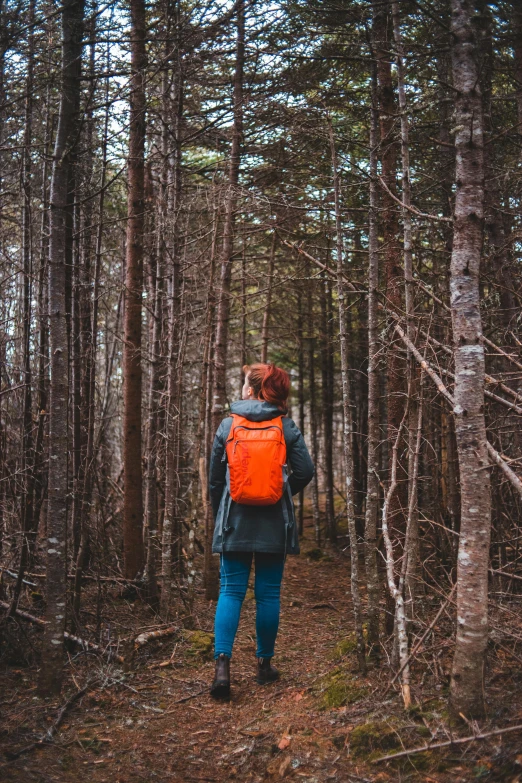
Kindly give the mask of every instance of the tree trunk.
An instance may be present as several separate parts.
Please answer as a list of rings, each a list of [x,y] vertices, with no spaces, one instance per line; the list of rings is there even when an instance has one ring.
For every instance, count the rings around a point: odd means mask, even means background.
[[[75,123],[79,105],[84,4],[83,0],[71,0],[62,9],[62,61],[59,118],[55,148],[50,200],[49,294],[50,348],[49,464],[47,530],[47,568],[46,621],[39,678],[39,690],[42,695],[52,695],[60,692],[62,683],[63,643],[65,626],[66,592],[66,564],[67,482],[68,359],[65,296],[66,217],[70,158],[73,151]]]
[[[309,315],[312,322],[309,326],[308,347],[308,368],[309,378],[310,422],[311,456],[315,467],[318,461],[318,442],[317,431],[319,424],[317,413],[317,409],[315,375],[315,360],[313,328],[310,288],[309,287],[308,308]],[[317,466],[312,480],[312,504],[314,525],[315,541],[319,548],[321,545],[321,536],[318,479]]]
[[[23,296],[23,373],[24,385],[23,423],[22,468],[25,485],[21,501],[21,525],[20,558],[15,585],[8,615],[13,617],[18,607],[18,603],[28,559],[29,547],[29,537],[32,536],[34,525],[34,463],[33,440],[31,353],[30,340],[32,310],[31,306],[32,296],[33,254],[31,187],[31,150],[33,115],[34,35],[32,27],[34,23],[34,0],[30,0],[28,21],[31,31],[29,35],[26,90],[26,100],[24,122],[24,141],[22,175],[23,200],[22,215]]]
[[[232,139],[228,181],[228,189],[223,230],[223,246],[221,266],[219,299],[217,309],[213,403],[213,428],[216,432],[224,413],[227,399],[226,382],[228,335],[230,312],[230,288],[232,271],[234,240],[234,226],[237,203],[237,189],[239,177],[243,131],[243,79],[245,52],[245,0],[239,0],[237,7],[237,24],[236,57],[233,94],[233,104],[234,118],[232,130]]]
[[[210,456],[212,433],[212,408],[213,366],[210,358],[215,336],[214,329],[214,321],[216,305],[215,300],[215,270],[216,252],[219,224],[219,213],[217,207],[214,211],[213,237],[210,256],[210,265],[207,316],[201,391],[199,438],[200,446],[200,457],[199,470],[204,521],[205,528],[204,533],[205,544],[204,559],[204,574],[205,596],[206,600],[217,600],[219,589],[218,559],[213,557],[212,553],[213,531],[213,514],[208,492],[208,474],[207,467]]]
[[[170,244],[171,271],[169,285],[168,368],[166,419],[166,441],[165,510],[162,534],[162,575],[161,608],[164,618],[169,616],[172,587],[173,558],[176,566],[180,566],[181,544],[181,526],[178,517],[180,402],[178,395],[181,351],[180,342],[181,329],[180,316],[181,299],[180,246],[180,218],[182,187],[182,159],[181,126],[183,114],[183,94],[184,96],[181,41],[178,33],[174,48],[176,52],[173,82],[173,102],[172,111],[174,122],[173,170],[172,174],[173,184],[171,205],[172,225]],[[175,13],[179,16],[179,3],[177,3]],[[180,27],[176,18],[176,28],[179,33]]]
[[[455,92],[456,195],[450,289],[455,361],[454,407],[461,490],[461,524],[459,544],[457,578],[457,634],[450,689],[450,705],[455,716],[462,713],[468,718],[483,714],[484,659],[488,635],[488,567],[491,511],[490,480],[484,413],[484,384],[485,364],[479,296],[479,273],[483,237],[484,203],[483,120],[476,42],[473,29],[471,0],[451,0],[453,41],[452,48],[453,81]]]
[[[392,29],[389,5],[374,2],[373,32],[377,72],[380,130],[380,142],[382,179],[390,193],[396,197],[397,146],[394,127],[396,112],[391,66],[391,47]],[[400,310],[402,306],[401,294],[404,275],[401,268],[401,250],[400,246],[397,204],[389,193],[383,188],[381,192],[381,213],[383,244],[386,297],[392,310]],[[393,444],[403,415],[405,394],[404,371],[396,342],[391,340],[386,353],[386,389],[388,442]],[[399,448],[397,459],[398,488],[391,497],[388,512],[388,524],[393,544],[403,539],[405,520],[403,509],[406,505],[404,490],[405,486]],[[393,629],[392,603],[388,595],[388,611],[386,615],[386,629],[389,634]]]
[[[274,266],[276,243],[276,233],[274,229],[272,237],[269,260],[267,288],[265,307],[263,314],[262,329],[261,331],[262,339],[261,362],[266,364],[268,355],[269,327],[273,284]]]
[[[337,291],[340,339],[343,416],[343,449],[345,476],[346,506],[347,520],[350,544],[351,566],[351,590],[357,648],[358,667],[361,674],[365,674],[366,668],[365,645],[363,631],[361,601],[359,587],[359,565],[358,546],[355,519],[354,496],[353,432],[348,355],[348,339],[345,306],[345,288],[343,278],[343,264],[344,252],[341,215],[341,204],[340,179],[333,127],[330,119],[328,118],[333,177],[336,230],[337,276]]]
[[[128,213],[126,247],[125,307],[123,361],[124,405],[123,420],[124,442],[123,447],[124,481],[123,525],[124,545],[124,572],[127,579],[135,579],[144,567],[142,467],[142,374],[141,360],[144,208],[144,165],[145,143],[145,92],[146,40],[144,0],[131,0],[130,6],[131,20],[131,77],[128,176]]]
[[[324,274],[321,280],[321,357],[322,395],[321,408],[322,428],[323,474],[325,498],[325,517],[326,535],[331,545],[337,545],[337,533],[334,503],[333,445],[333,349],[331,336],[332,328],[332,299],[330,279]]]
[[[298,367],[298,400],[299,422],[299,428],[304,437],[305,433],[305,406],[304,383],[305,360],[303,334],[303,299],[301,287],[299,287],[297,293],[298,301],[297,306],[298,312],[297,335]],[[302,537],[304,530],[304,492],[302,489],[299,494],[299,501],[297,517],[298,532]]]
[[[378,661],[380,654],[379,603],[379,578],[377,560],[377,526],[379,499],[379,456],[378,452],[379,436],[379,383],[378,360],[378,305],[379,265],[377,211],[377,172],[378,116],[376,65],[372,64],[372,98],[370,134],[370,200],[369,223],[368,313],[368,442],[367,465],[367,486],[365,524],[365,561],[368,601],[368,629],[367,638],[370,655]]]
[[[96,401],[95,395],[99,297],[104,219],[105,188],[107,169],[107,155],[109,112],[109,84],[107,78],[105,92],[106,106],[102,142],[102,168],[98,212],[98,224],[96,232],[94,274],[90,272],[90,259],[86,269],[84,263],[85,286],[84,317],[84,400],[83,404],[86,434],[85,461],[82,473],[83,483],[81,489],[81,533],[75,572],[73,610],[73,619],[79,620],[82,578],[89,556],[92,519],[92,494],[94,478],[96,450],[95,435]],[[92,300],[87,295],[91,285],[91,277],[93,286]],[[95,56],[91,48],[91,59]],[[106,69],[109,71],[109,62]]]
[[[417,487],[418,460],[419,448],[417,444],[418,438],[418,403],[417,399],[418,381],[417,365],[408,350],[407,361],[407,375],[409,406],[408,437],[408,514],[406,523],[404,552],[402,570],[405,574],[405,584],[406,612],[409,619],[413,616],[413,607],[418,581],[419,535],[418,530]],[[405,307],[407,323],[407,336],[414,343],[414,325],[412,231],[410,166],[409,155],[409,128],[405,85],[404,56],[398,4],[395,0],[392,4],[393,31],[395,44],[401,132],[402,194],[403,252],[405,296]]]
[[[166,265],[166,241],[167,231],[166,208],[168,201],[168,152],[169,71],[165,66],[162,77],[161,148],[158,198],[155,231],[155,252],[152,260],[151,284],[154,306],[150,343],[149,425],[147,435],[147,459],[145,505],[145,532],[146,559],[145,576],[148,601],[154,609],[158,609],[159,599],[157,580],[158,526],[159,519],[158,512],[157,472],[159,437],[159,411],[161,403],[162,379],[165,370],[161,357],[162,335],[162,317],[164,310],[164,276]],[[171,45],[167,18],[165,36],[165,57],[167,58]]]
[[[517,108],[518,131],[520,150],[520,156],[522,161],[522,9],[518,0],[513,0],[512,6],[514,7],[514,17],[515,21],[514,30],[515,41],[514,42],[514,63],[515,89]]]

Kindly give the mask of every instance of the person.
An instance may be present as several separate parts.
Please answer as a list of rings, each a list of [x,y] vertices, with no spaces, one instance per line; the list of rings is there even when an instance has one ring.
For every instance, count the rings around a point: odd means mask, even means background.
[[[302,434],[292,419],[286,416],[290,384],[288,373],[275,365],[261,363],[243,367],[245,378],[241,400],[231,404],[231,415],[222,421],[216,433],[211,454],[209,474],[209,492],[215,522],[212,551],[220,554],[220,592],[215,615],[215,674],[210,693],[214,698],[228,700],[230,696],[230,661],[253,559],[255,563],[256,633],[257,641],[257,683],[264,685],[279,679],[279,672],[272,664],[280,614],[280,588],[287,554],[299,554],[300,549],[292,496],[304,489],[314,476],[314,468]],[[252,505],[232,500],[227,444],[236,417],[244,419],[258,430],[269,431],[281,424],[284,437],[283,462],[286,448],[286,462],[283,466],[282,493],[279,500],[263,505]],[[256,484],[255,476],[246,484]]]

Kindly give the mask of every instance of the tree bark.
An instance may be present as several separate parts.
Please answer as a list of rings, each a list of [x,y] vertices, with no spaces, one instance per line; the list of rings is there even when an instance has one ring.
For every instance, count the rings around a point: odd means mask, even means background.
[[[184,80],[179,18],[179,3],[175,3],[176,30],[174,66],[172,111],[174,128],[172,174],[173,186],[170,208],[173,218],[169,246],[171,262],[170,269],[168,322],[168,365],[166,425],[165,511],[162,534],[162,575],[161,608],[164,618],[169,616],[172,589],[173,559],[176,567],[181,566],[181,525],[178,517],[180,402],[178,392],[180,385],[181,361],[181,331],[180,310],[181,306],[180,241],[180,220],[182,189],[182,151],[181,126],[183,114]]]
[[[123,421],[124,441],[123,448],[124,478],[123,528],[124,542],[124,572],[127,579],[134,579],[144,568],[143,528],[142,447],[142,368],[141,364],[144,202],[145,110],[146,23],[144,0],[131,0],[130,6],[131,20],[131,77],[128,176],[128,212],[126,246],[125,303],[123,363],[124,402]]]
[[[365,674],[366,668],[365,645],[363,631],[361,601],[359,587],[359,565],[358,546],[355,519],[354,494],[353,426],[352,419],[348,353],[348,339],[345,306],[345,288],[343,270],[344,247],[342,230],[340,177],[333,128],[330,118],[328,120],[333,178],[336,227],[337,275],[337,291],[340,340],[343,415],[343,451],[345,475],[346,506],[347,520],[350,544],[351,568],[351,590],[357,648],[358,667],[361,674]]]
[[[274,266],[276,243],[276,232],[274,231],[272,236],[272,240],[269,259],[268,273],[267,290],[265,306],[263,314],[262,328],[261,333],[262,339],[261,362],[266,364],[268,356],[269,325],[270,321],[270,314],[272,297]]]
[[[322,428],[323,475],[325,498],[325,518],[326,536],[330,543],[335,546],[337,542],[337,532],[334,503],[333,445],[333,365],[332,324],[332,297],[330,280],[325,272],[320,280],[321,290],[321,369],[322,391],[321,410]]]
[[[84,4],[83,0],[71,0],[62,7],[62,53],[59,119],[55,146],[50,201],[49,292],[50,353],[49,476],[47,527],[47,587],[46,622],[39,679],[39,691],[43,696],[60,693],[62,682],[63,639],[65,627],[66,593],[67,453],[68,391],[66,301],[65,297],[66,221],[70,157],[73,151],[75,121],[79,106]]]
[[[404,276],[401,267],[401,250],[399,242],[399,230],[397,204],[393,197],[397,198],[396,178],[397,162],[397,144],[395,126],[396,107],[391,68],[391,51],[392,29],[390,9],[387,4],[374,2],[373,25],[373,40],[376,58],[380,128],[380,149],[382,180],[386,186],[381,192],[382,251],[385,257],[384,270],[386,298],[393,311],[401,310],[402,304],[402,288]],[[388,444],[394,443],[403,414],[405,393],[404,370],[397,345],[391,341],[386,354],[386,391]],[[387,516],[392,543],[403,541],[405,521],[403,509],[406,505],[404,475],[399,447],[397,458],[397,490],[391,497]],[[386,615],[386,629],[389,634],[393,629],[393,602],[388,595],[388,611]],[[390,464],[387,471],[390,475]]]
[[[305,433],[305,406],[304,383],[305,361],[303,334],[303,298],[301,286],[299,287],[297,293],[298,300],[297,305],[298,314],[297,333],[298,367],[298,394],[299,428],[304,437]],[[299,494],[299,502],[297,516],[298,533],[302,536],[304,531],[304,492],[302,489]]]
[[[214,222],[212,243],[210,257],[210,265],[206,328],[201,389],[199,437],[200,447],[199,470],[205,530],[204,571],[205,599],[210,600],[217,600],[219,591],[219,582],[218,559],[213,557],[212,553],[213,531],[213,514],[208,493],[208,474],[207,467],[210,456],[212,433],[212,407],[213,367],[210,357],[215,338],[214,321],[216,307],[215,296],[215,284],[216,251],[219,227],[219,211],[215,208],[213,218]]]
[[[220,279],[220,287],[217,311],[213,400],[213,428],[216,432],[224,413],[227,399],[226,384],[228,333],[231,303],[230,296],[234,243],[234,225],[237,206],[237,191],[241,158],[241,146],[243,135],[243,82],[245,51],[245,0],[240,0],[237,4],[237,24],[236,57],[233,93],[233,108],[234,116],[228,180],[228,192],[226,202],[223,232],[223,246]]]
[[[407,333],[410,340],[414,341],[413,263],[412,238],[411,192],[409,146],[409,127],[405,83],[404,55],[398,2],[392,2],[392,16],[396,58],[401,134],[402,192],[403,254],[406,316],[407,322]],[[408,439],[408,514],[406,522],[403,565],[402,569],[405,573],[406,614],[410,620],[413,615],[413,607],[418,581],[419,536],[417,499],[418,445],[417,410],[418,406],[417,395],[418,389],[417,366],[409,351],[407,357],[407,376],[409,404]]]
[[[32,407],[32,383],[30,339],[32,310],[33,244],[31,196],[32,192],[31,173],[32,166],[31,151],[33,115],[34,51],[34,35],[32,27],[34,23],[35,0],[31,0],[29,6],[28,23],[31,28],[28,45],[25,116],[24,121],[24,140],[22,178],[23,197],[22,218],[23,293],[23,371],[24,385],[22,467],[25,485],[21,501],[21,525],[20,558],[10,609],[8,615],[13,616],[17,608],[29,552],[29,537],[33,535],[34,523],[34,499],[35,495],[34,476],[33,426]]]
[[[454,408],[461,489],[461,517],[457,577],[457,633],[450,688],[450,705],[455,716],[462,713],[468,718],[483,714],[484,659],[488,634],[488,567],[491,515],[490,476],[484,413],[484,383],[485,365],[479,295],[479,276],[484,224],[484,176],[482,104],[476,42],[472,20],[473,0],[451,0],[452,61],[455,96],[456,196],[450,290],[455,362]]]
[[[378,204],[377,181],[378,113],[376,64],[372,63],[372,100],[370,124],[370,191],[369,236],[368,301],[368,442],[367,465],[367,487],[365,521],[365,561],[368,601],[368,630],[367,637],[369,652],[372,657],[378,660],[380,655],[379,603],[379,580],[377,560],[377,526],[379,499],[379,456],[378,452],[379,436],[379,390],[378,353],[378,305],[379,265],[377,211]]]

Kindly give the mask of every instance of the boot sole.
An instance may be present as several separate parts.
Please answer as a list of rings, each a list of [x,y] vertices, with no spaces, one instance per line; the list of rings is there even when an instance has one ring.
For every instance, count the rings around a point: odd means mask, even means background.
[[[266,679],[258,677],[256,677],[256,682],[260,685],[267,685],[276,682],[281,678],[277,677],[272,679]]]
[[[214,699],[219,700],[230,701],[230,684],[222,684],[218,684],[211,689],[210,694]]]

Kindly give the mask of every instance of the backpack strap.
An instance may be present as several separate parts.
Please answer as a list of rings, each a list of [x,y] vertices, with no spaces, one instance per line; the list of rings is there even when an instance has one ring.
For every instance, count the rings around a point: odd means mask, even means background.
[[[232,501],[230,491],[230,472],[227,464],[226,473],[226,497],[224,502],[224,506],[222,524],[222,533],[223,535],[229,530],[228,521],[229,514]]]

